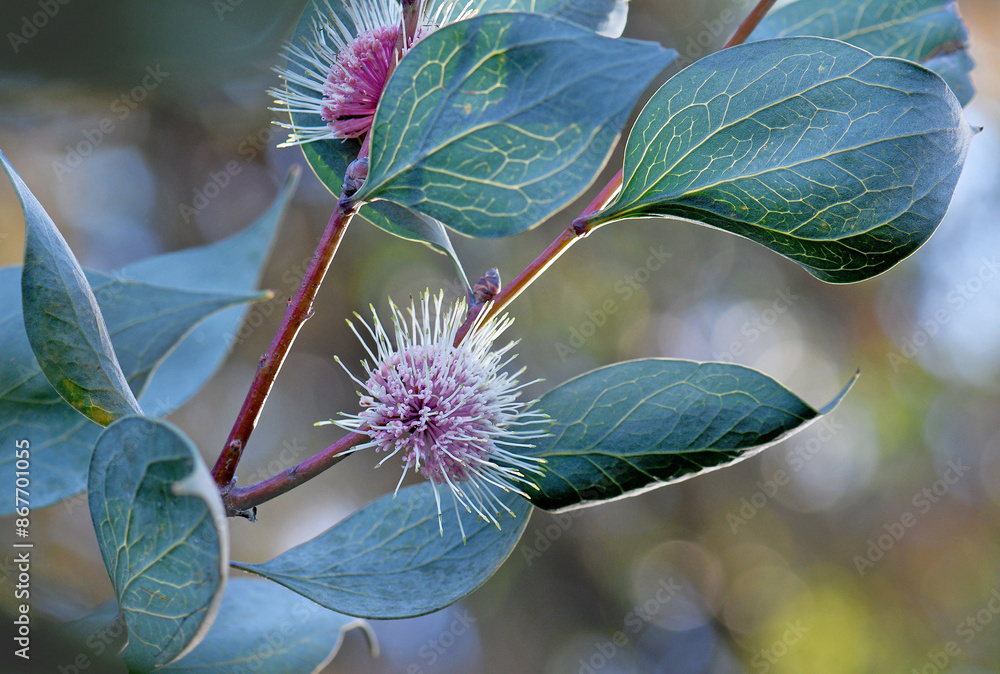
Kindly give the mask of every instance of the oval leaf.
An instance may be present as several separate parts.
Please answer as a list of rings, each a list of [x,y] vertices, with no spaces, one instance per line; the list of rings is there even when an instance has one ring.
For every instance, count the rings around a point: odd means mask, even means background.
[[[237,578],[228,582],[218,619],[214,623],[202,642],[187,656],[157,671],[179,673],[193,673],[245,671],[302,673],[319,671],[334,658],[347,631],[354,628],[362,628],[371,644],[375,643],[374,633],[365,621],[330,611],[295,593],[268,581]]]
[[[543,476],[528,475],[539,490],[527,490],[532,504],[549,510],[570,509],[630,496],[743,460],[796,432],[834,408],[853,384],[853,379],[834,401],[818,411],[762,373],[739,365],[660,359],[648,359],[617,364],[594,370],[560,385],[543,396],[535,406],[554,420],[551,432],[525,453],[546,459]]]
[[[643,216],[677,217],[707,224],[751,239],[795,261],[819,279],[833,283],[859,282],[885,271],[914,251],[932,234],[946,212],[974,133],[949,87],[932,72],[907,61],[878,57],[841,42],[816,38],[791,38],[758,42],[727,49],[700,60],[669,80],[653,97],[641,113],[626,145],[623,189],[612,205],[586,219],[594,225]]]
[[[497,496],[515,513],[515,518],[503,517],[501,528],[462,509],[460,515],[466,536],[464,542],[456,518],[456,506],[442,504],[443,534],[439,533],[438,511],[432,486],[427,483],[402,489],[373,502],[315,538],[264,564],[233,563],[234,567],[267,577],[334,611],[360,617],[385,619],[417,616],[444,608],[472,592],[490,577],[511,552],[526,527],[531,505],[514,493],[502,493]]]
[[[202,639],[212,622],[222,600],[228,560],[228,533],[222,502],[196,447],[175,427],[166,422],[139,417],[126,417],[107,427],[98,439],[91,462],[88,489],[89,506],[100,549],[127,629],[128,643],[121,655],[131,670],[149,671],[182,656]]]
[[[36,467],[32,482],[32,502],[35,507],[43,507],[79,493],[86,488],[88,467],[94,444],[101,429],[64,401],[45,378],[32,351],[21,316],[19,287],[20,268],[0,268],[0,343],[5,346],[0,368],[0,446],[6,448],[0,454],[0,479],[14,483],[14,440],[27,439],[31,444],[33,461]],[[193,327],[213,312],[269,295],[206,293],[180,290],[121,280],[104,274],[87,271],[87,277],[107,324],[107,330],[130,389],[137,394],[142,392],[151,374],[162,360]],[[165,397],[156,397],[152,407],[170,410],[175,400]],[[13,501],[0,503],[0,514],[13,513]]]
[[[369,172],[357,200],[387,199],[430,216],[466,235],[484,237],[508,236],[534,226],[576,198],[589,184],[605,162],[636,99],[651,79],[677,55],[653,43],[605,38],[568,23],[534,15],[510,13],[480,16],[443,27],[421,40],[399,64],[388,83],[373,123]]]
[[[82,269],[54,223],[1,151],[0,159],[17,193],[25,216],[26,236],[21,285],[25,329],[33,352],[45,376],[60,396],[85,416],[104,426],[123,416],[140,412],[140,408],[121,370],[99,307]]]
[[[840,40],[861,48],[875,55],[897,57],[917,62],[937,72],[949,85],[964,107],[975,93],[969,74],[974,65],[968,53],[968,33],[961,19],[954,0],[871,0],[861,3],[857,0],[799,0],[768,14],[749,37],[747,41],[796,36],[814,36]]]

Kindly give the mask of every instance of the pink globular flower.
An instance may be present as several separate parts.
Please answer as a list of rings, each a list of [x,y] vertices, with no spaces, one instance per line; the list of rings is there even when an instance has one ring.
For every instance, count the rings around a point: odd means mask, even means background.
[[[400,55],[396,53],[397,40],[402,29],[402,10],[398,0],[344,0],[342,13],[338,14],[327,0],[314,18],[309,37],[300,44],[289,44],[286,49],[289,66],[276,70],[285,81],[286,87],[270,91],[279,107],[274,109],[315,116],[317,124],[311,126],[277,123],[293,132],[281,146],[301,144],[319,140],[357,138],[367,133],[390,72]]]
[[[351,326],[374,362],[363,362],[365,381],[350,375],[360,387],[361,412],[330,423],[367,435],[371,440],[353,451],[371,447],[388,454],[378,465],[395,456],[400,456],[403,468],[399,484],[411,468],[432,483],[438,508],[439,528],[443,531],[439,485],[448,487],[455,502],[498,526],[501,510],[514,514],[492,491],[492,487],[526,496],[519,483],[526,484],[523,471],[541,474],[539,459],[522,455],[524,449],[533,446],[525,441],[545,435],[547,416],[530,410],[531,404],[518,401],[522,388],[533,382],[517,383],[524,369],[512,375],[503,370],[515,357],[504,358],[516,343],[493,350],[494,341],[514,322],[508,316],[477,321],[459,347],[452,344],[466,316],[466,300],[459,300],[442,313],[443,295],[435,296],[432,310],[429,293],[421,296],[420,311],[411,303],[407,317],[390,299],[395,345],[372,308],[373,326],[361,320],[375,344],[374,353],[351,322]]]
[[[343,0],[343,11],[339,13],[325,0],[312,23],[309,37],[298,44],[289,44],[286,48],[288,67],[276,69],[286,86],[269,90],[278,105],[274,110],[313,117],[315,124],[275,122],[292,132],[279,147],[302,144],[320,140],[360,138],[370,131],[375,113],[392,69],[413,44],[402,45],[402,51],[397,50],[403,25],[403,10],[398,0]],[[442,25],[470,16],[475,13],[470,0],[429,0],[417,26],[413,43]]]
[[[385,26],[364,32],[346,49],[337,54],[336,63],[331,67],[323,92],[320,116],[337,138],[356,138],[368,132],[395,57],[395,47],[400,31],[400,26]]]

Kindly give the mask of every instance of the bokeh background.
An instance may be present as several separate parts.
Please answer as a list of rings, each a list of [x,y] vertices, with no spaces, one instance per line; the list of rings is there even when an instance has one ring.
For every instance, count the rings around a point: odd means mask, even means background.
[[[382,653],[373,659],[360,632],[351,632],[327,672],[581,673],[670,672],[948,672],[971,674],[1000,671],[1000,232],[1000,6],[993,0],[958,1],[971,33],[977,93],[967,116],[985,130],[975,139],[950,212],[931,241],[900,266],[872,281],[841,288],[823,284],[787,260],[732,235],[676,221],[643,221],[605,228],[574,248],[512,306],[520,356],[529,376],[545,378],[531,393],[608,362],[651,356],[733,361],[763,370],[817,406],[825,404],[860,367],[861,380],[829,420],[737,466],[634,498],[557,517],[536,510],[519,547],[487,585],[448,610],[412,620],[373,623]],[[275,149],[282,136],[267,108],[281,41],[288,36],[304,1],[202,0],[111,2],[69,0],[15,53],[8,36],[0,43],[0,146],[56,221],[85,266],[106,271],[149,255],[217,240],[246,226],[270,203],[290,166],[304,163],[299,149]],[[430,289],[458,287],[449,262],[427,249],[358,223],[349,231],[309,321],[277,382],[240,470],[241,484],[285,468],[332,442],[338,431],[312,424],[354,404],[353,387],[332,356],[354,363],[362,352],[343,321],[353,311]],[[263,352],[335,200],[307,169],[262,283],[278,292],[218,374],[199,395],[172,416],[213,462]],[[358,454],[309,484],[260,508],[259,522],[230,521],[234,559],[259,562],[310,538],[394,487],[398,474],[391,466],[373,472],[374,456]],[[85,505],[78,500],[35,512],[34,608],[58,619],[76,618],[112,596]],[[725,9],[741,17],[752,3],[735,0],[633,0],[626,35],[673,45],[687,63],[722,44],[737,24],[721,21]],[[456,239],[455,245],[473,278],[495,264],[509,280],[566,225],[590,198],[588,194],[563,215],[508,240]],[[0,180],[0,265],[20,263],[24,223],[12,189]],[[40,10],[35,0],[5,0],[0,7],[0,35],[23,34],[23,18]],[[232,161],[240,168],[208,204],[191,214],[196,194]],[[97,148],[65,172],[71,149],[88,137]],[[598,186],[620,165],[620,147]],[[604,319],[598,312],[609,299],[616,310]]]

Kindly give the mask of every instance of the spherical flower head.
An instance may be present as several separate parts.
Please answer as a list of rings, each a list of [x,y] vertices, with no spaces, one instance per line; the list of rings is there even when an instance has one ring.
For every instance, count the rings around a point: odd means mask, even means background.
[[[323,91],[320,116],[333,133],[334,137],[343,139],[361,137],[370,130],[375,112],[395,57],[395,47],[400,31],[400,26],[384,26],[363,32],[345,49],[337,54],[335,63],[331,66]]]
[[[446,485],[456,503],[499,526],[501,510],[514,514],[492,491],[493,487],[527,496],[518,484],[526,484],[522,470],[539,474],[540,459],[521,455],[527,440],[544,436],[546,415],[530,411],[531,404],[518,401],[522,388],[533,382],[517,383],[522,370],[512,375],[503,370],[514,358],[504,358],[516,343],[512,342],[496,350],[493,344],[513,321],[507,317],[477,321],[459,347],[452,344],[467,314],[464,298],[442,311],[443,292],[435,296],[432,310],[429,293],[421,296],[420,311],[411,303],[407,317],[390,299],[395,345],[372,308],[373,326],[361,321],[375,344],[374,353],[352,324],[374,363],[363,362],[368,377],[363,381],[351,375],[360,388],[361,412],[331,423],[368,435],[370,441],[354,449],[373,448],[388,455],[378,464],[399,455],[403,469],[399,484],[411,468],[432,483],[438,508],[439,526],[443,533],[439,487]]]
[[[358,138],[368,133],[388,78],[400,57],[421,38],[439,26],[473,14],[470,5],[450,0],[436,0],[427,7],[426,22],[418,26],[412,44],[404,44],[401,51],[396,50],[403,27],[403,12],[398,0],[342,0],[346,21],[326,1],[313,21],[309,38],[299,45],[291,44],[286,47],[289,67],[276,69],[286,83],[286,87],[269,91],[279,106],[271,110],[317,116],[323,123],[308,127],[279,121],[275,123],[293,132],[279,147],[324,140]]]

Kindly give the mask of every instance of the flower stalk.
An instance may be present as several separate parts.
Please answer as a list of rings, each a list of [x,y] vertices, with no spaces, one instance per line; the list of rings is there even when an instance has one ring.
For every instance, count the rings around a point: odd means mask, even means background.
[[[221,495],[227,516],[242,516],[252,521],[256,519],[255,507],[289,491],[324,472],[344,458],[351,449],[358,445],[368,441],[368,437],[360,432],[352,432],[318,453],[296,465],[260,482],[243,487],[234,486]]]
[[[214,481],[224,493],[231,488],[236,470],[248,440],[256,425],[264,405],[282,365],[301,327],[313,315],[313,302],[357,206],[347,198],[342,195],[322,235],[314,255],[296,293],[289,301],[281,324],[266,353],[262,355],[254,378],[226,443],[212,471]]]

